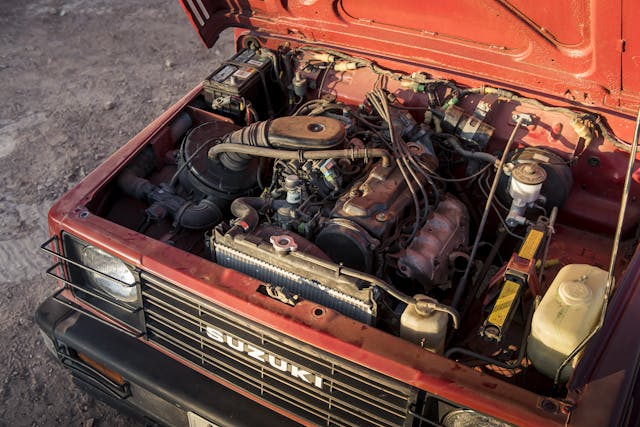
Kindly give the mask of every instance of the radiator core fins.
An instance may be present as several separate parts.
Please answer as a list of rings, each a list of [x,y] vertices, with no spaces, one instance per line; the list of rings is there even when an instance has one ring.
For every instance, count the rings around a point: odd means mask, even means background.
[[[328,263],[310,255],[296,252],[277,253],[270,244],[262,241],[254,242],[247,240],[244,235],[233,236],[224,235],[215,229],[211,244],[212,253],[216,262],[220,265],[248,275],[271,285],[283,287],[288,292],[309,300],[366,324],[372,324],[375,318],[376,305],[373,299],[371,285],[350,277],[336,274],[338,267],[333,270],[324,266]]]

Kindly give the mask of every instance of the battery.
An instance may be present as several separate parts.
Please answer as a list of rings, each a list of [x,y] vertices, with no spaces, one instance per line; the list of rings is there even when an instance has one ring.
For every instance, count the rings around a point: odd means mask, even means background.
[[[203,88],[203,94],[206,101],[210,104],[218,98],[231,97],[231,102],[226,103],[214,109],[218,113],[241,121],[244,116],[244,105],[242,105],[242,99],[250,102],[257,114],[260,121],[272,116],[282,108],[283,97],[281,93],[279,84],[273,82],[274,70],[271,58],[251,49],[244,49],[225,62],[204,81]]]

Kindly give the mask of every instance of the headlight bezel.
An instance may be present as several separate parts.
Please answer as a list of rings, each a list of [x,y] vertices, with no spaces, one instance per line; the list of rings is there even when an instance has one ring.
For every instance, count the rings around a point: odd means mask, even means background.
[[[429,425],[448,426],[455,426],[454,422],[457,415],[471,415],[477,417],[477,421],[488,421],[494,424],[480,424],[476,423],[470,425],[494,425],[502,427],[514,427],[514,425],[507,422],[498,417],[467,407],[456,402],[436,395],[423,389],[419,392],[415,407],[410,408],[409,413],[416,419]]]
[[[140,313],[142,305],[140,279],[140,271],[115,255],[94,244],[88,242],[76,236],[66,232],[61,232],[61,241],[65,256],[65,272],[69,283],[74,285],[69,287],[74,296],[96,309],[119,321],[136,328],[141,325]],[[131,284],[121,281],[116,277],[85,264],[82,255],[82,250],[89,247],[93,248],[103,256],[111,258],[115,264],[125,268],[134,280]],[[121,284],[132,293],[128,298],[123,299],[96,284],[94,277],[101,277],[105,280]]]
[[[456,426],[455,422],[458,421],[454,418],[457,416],[463,417],[467,416],[473,418],[465,420],[466,423],[472,423],[463,425],[482,425],[489,426],[493,425],[497,427],[511,427],[512,425],[499,419],[471,409],[465,408],[459,408],[448,412],[442,417],[441,424],[446,427],[454,427]],[[491,422],[493,424],[488,424],[487,422]]]
[[[89,268],[84,271],[84,277],[89,285],[94,289],[101,291],[118,301],[126,303],[134,303],[139,299],[136,287],[136,279],[134,275],[134,270],[121,260],[105,251],[93,245],[87,244],[73,248],[79,252],[79,262]],[[92,261],[89,257],[93,257]]]

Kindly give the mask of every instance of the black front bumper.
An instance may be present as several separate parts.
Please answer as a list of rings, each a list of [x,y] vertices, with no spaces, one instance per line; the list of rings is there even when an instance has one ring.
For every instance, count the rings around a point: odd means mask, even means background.
[[[188,413],[192,412],[219,426],[289,426],[298,425],[291,420],[239,394],[204,376],[145,344],[87,316],[83,315],[50,298],[41,304],[36,313],[36,321],[46,337],[45,341],[63,365],[71,370],[75,382],[102,400],[149,423],[171,426],[189,426]],[[103,373],[81,360],[79,352],[123,377],[124,384],[119,384],[111,380]]]

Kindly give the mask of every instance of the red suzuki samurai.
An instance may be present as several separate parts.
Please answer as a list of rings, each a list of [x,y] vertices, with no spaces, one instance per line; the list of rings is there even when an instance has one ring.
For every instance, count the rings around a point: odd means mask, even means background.
[[[638,425],[638,372],[640,304],[640,184],[637,155],[640,90],[640,33],[635,30],[640,3],[622,0],[397,2],[289,0],[181,0],[185,12],[204,44],[211,48],[222,29],[234,27],[236,51],[196,87],[56,202],[49,212],[50,238],[41,247],[55,259],[48,273],[56,278],[57,288],[35,313],[46,344],[79,384],[119,408],[130,410],[149,422],[168,426],[285,425],[387,426]]]

